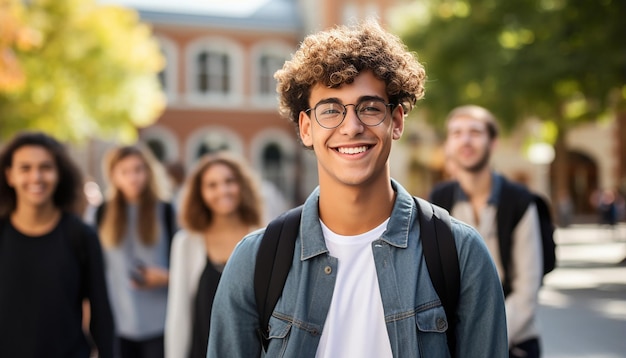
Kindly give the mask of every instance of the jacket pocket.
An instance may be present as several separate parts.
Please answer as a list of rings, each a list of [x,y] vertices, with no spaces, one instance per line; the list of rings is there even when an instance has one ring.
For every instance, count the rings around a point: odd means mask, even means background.
[[[416,317],[416,322],[418,330],[422,332],[434,332],[443,333],[447,330],[448,326],[447,320],[443,306],[437,306],[429,309],[417,312]]]
[[[272,316],[269,321],[269,330],[268,335],[269,343],[267,352],[265,356],[268,357],[284,357],[285,352],[287,345],[290,332],[292,327],[292,323]]]
[[[448,328],[448,324],[443,306],[437,306],[417,312],[415,318],[417,329],[417,336],[419,353],[419,357],[450,357],[447,346],[447,339],[446,332]]]

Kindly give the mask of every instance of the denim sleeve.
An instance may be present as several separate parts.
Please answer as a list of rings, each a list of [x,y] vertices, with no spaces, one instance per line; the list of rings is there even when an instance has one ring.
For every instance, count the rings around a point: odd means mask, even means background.
[[[506,319],[503,290],[496,269],[487,248],[478,232],[470,226],[452,218],[452,227],[458,252],[461,277],[457,332],[457,356],[466,358],[499,357],[508,358],[508,345]]]
[[[254,270],[256,259],[256,255],[263,233],[258,231],[245,237],[237,246],[230,257],[221,277],[217,290],[213,305],[208,345],[207,358],[221,358],[226,357],[238,358],[259,357],[261,353],[261,345],[257,336],[258,318],[254,292]]]

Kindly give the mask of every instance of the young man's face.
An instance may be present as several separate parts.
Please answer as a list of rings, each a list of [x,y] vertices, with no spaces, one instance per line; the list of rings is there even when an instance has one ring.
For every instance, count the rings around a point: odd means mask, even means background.
[[[449,119],[447,128],[446,152],[455,167],[459,170],[475,173],[484,169],[488,166],[491,152],[494,143],[489,136],[486,123],[470,116],[460,115]]]
[[[320,185],[326,182],[347,185],[360,185],[388,179],[388,160],[392,141],[400,138],[403,131],[404,117],[402,106],[387,106],[385,119],[377,126],[367,126],[360,121],[355,112],[355,106],[347,106],[347,113],[342,123],[335,128],[329,129],[323,127],[317,122],[314,112],[301,112],[299,117],[300,135],[304,145],[313,147],[317,158]],[[357,105],[367,99],[388,102],[385,83],[377,78],[370,72],[363,72],[357,76],[353,82],[337,88],[329,88],[319,84],[312,87],[309,102],[310,107],[314,108],[320,102],[334,102],[345,105],[352,104]],[[370,110],[364,104],[361,108],[363,118]],[[335,109],[343,110],[342,106],[335,106]]]

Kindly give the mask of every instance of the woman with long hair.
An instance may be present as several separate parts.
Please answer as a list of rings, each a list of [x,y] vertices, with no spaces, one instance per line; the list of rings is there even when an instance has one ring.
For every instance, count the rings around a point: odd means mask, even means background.
[[[175,217],[170,203],[166,201],[167,193],[164,170],[149,151],[139,146],[121,146],[111,150],[105,158],[103,171],[109,184],[106,199],[96,212],[96,220],[104,249],[107,279],[116,327],[121,358],[154,358],[163,357],[163,341],[169,273],[169,248],[175,225]]]
[[[248,232],[259,227],[262,222],[262,204],[257,182],[246,164],[240,159],[224,152],[204,156],[197,164],[184,185],[179,220],[184,230],[179,231],[173,241],[170,272],[170,281],[165,341],[167,358],[187,358],[206,357],[212,302],[223,269],[235,246]]]
[[[101,247],[96,232],[77,216],[83,205],[81,174],[61,143],[46,134],[35,132],[24,132],[14,137],[0,154],[0,275],[0,357],[89,357],[91,350],[89,340],[94,341],[99,357],[113,357],[114,328],[105,279]],[[83,302],[88,302],[91,317],[89,332],[83,330]]]

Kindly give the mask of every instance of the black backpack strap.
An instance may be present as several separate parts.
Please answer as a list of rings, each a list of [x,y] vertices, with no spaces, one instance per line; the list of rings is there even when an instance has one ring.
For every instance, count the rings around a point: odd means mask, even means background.
[[[460,271],[456,246],[452,235],[450,217],[446,211],[420,198],[414,198],[419,211],[420,229],[420,238],[422,243],[425,259],[431,280],[444,308],[448,322],[448,328],[446,332],[448,346],[451,357],[455,357],[456,347],[456,341],[457,309],[460,292]]]
[[[458,182],[454,181],[446,181],[436,185],[431,192],[429,197],[429,201],[445,209],[450,212],[454,203],[454,197],[455,189],[458,185]]]
[[[302,205],[284,213],[269,223],[266,229],[257,253],[254,280],[255,296],[259,318],[259,327],[258,334],[265,351],[268,345],[269,321],[275,306],[282,293],[284,285],[292,264],[296,239],[298,235],[302,210]],[[281,259],[276,260],[277,256]]]
[[[169,240],[171,241],[176,232],[176,219],[174,209],[172,204],[168,202],[163,202],[164,208],[164,221],[165,227],[167,234]]]
[[[523,216],[532,200],[532,196],[528,190],[519,184],[513,183],[503,177],[500,191],[496,217],[498,238],[500,257],[504,272],[503,283],[503,290],[506,297],[511,291],[511,274],[513,231]]]

